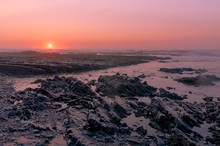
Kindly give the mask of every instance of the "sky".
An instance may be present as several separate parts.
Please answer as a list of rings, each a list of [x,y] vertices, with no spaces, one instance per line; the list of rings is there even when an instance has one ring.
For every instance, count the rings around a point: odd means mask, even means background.
[[[45,0],[0,0],[0,48],[12,49],[21,48],[46,48],[50,47],[56,49],[220,49],[220,0],[131,0]]]

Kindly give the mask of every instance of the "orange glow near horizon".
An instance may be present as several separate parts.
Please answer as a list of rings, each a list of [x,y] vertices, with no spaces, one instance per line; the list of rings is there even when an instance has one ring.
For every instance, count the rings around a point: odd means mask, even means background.
[[[61,1],[57,0],[21,0],[19,1],[13,0],[7,1],[0,1],[0,48],[34,48],[57,49],[220,49],[220,0],[214,0],[210,1],[204,0],[186,0],[182,1],[164,0],[141,0],[137,1],[129,0],[115,0],[111,1],[95,0],[91,1],[81,0],[74,1],[70,0]],[[56,44],[52,42],[44,44],[49,40],[53,40]]]

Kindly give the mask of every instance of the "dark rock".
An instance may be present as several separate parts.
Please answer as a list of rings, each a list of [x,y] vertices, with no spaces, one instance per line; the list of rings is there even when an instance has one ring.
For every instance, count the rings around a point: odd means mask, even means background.
[[[7,121],[5,118],[1,117],[0,118],[0,123],[4,122],[8,122]]]
[[[117,113],[117,115],[113,113],[110,113],[109,116],[111,120],[111,122],[117,125],[119,125],[122,119],[122,118],[119,117]]]
[[[117,95],[122,96],[143,96],[154,95],[155,91],[156,93],[156,88],[152,87],[148,85],[142,84],[139,79],[134,78],[130,78],[126,76],[120,75],[114,75],[112,76],[100,76],[98,80],[98,84],[96,86],[96,91],[99,93],[101,93],[106,96],[113,96]]]
[[[100,76],[97,86],[98,93],[104,93],[107,97],[102,96],[98,97],[89,86],[75,78],[55,77],[52,79],[41,81],[42,87],[34,89],[28,89],[20,92],[16,92],[12,98],[15,104],[7,107],[3,110],[10,119],[0,119],[2,126],[1,133],[6,132],[24,136],[28,135],[33,139],[39,140],[41,145],[49,145],[53,138],[64,134],[67,145],[111,145],[123,144],[134,145],[170,145],[169,136],[179,145],[193,144],[203,137],[192,130],[194,126],[198,126],[208,119],[216,126],[209,129],[214,135],[214,140],[217,141],[219,137],[220,113],[217,102],[193,103],[189,103],[182,101],[183,97],[164,89],[160,89],[157,97],[149,97],[157,94],[157,89],[149,86],[147,82],[142,83],[139,78],[131,78],[125,74],[121,75],[119,74],[112,76]],[[141,124],[147,122],[150,120],[149,126],[158,130],[155,136],[147,135],[147,130]],[[127,120],[121,120],[124,118],[130,118],[130,113],[134,113],[136,117],[141,117],[140,121],[132,123],[132,129],[128,125]],[[108,98],[113,95],[120,95],[113,98]],[[8,121],[10,128],[5,126]],[[158,131],[164,135],[159,135]],[[139,98],[137,96],[146,96]],[[152,102],[149,105],[148,100]],[[9,122],[17,122],[12,124]]]
[[[214,108],[212,112],[210,109],[207,113],[207,118],[209,118],[213,121],[216,121],[219,117],[220,113],[220,109],[218,109]]]
[[[130,135],[131,133],[131,129],[128,127],[122,127],[119,129],[119,133],[122,134]]]
[[[197,69],[195,72],[195,73],[200,74],[208,72],[208,70],[204,69]]]
[[[136,132],[142,136],[148,135],[147,134],[147,129],[144,129],[143,126],[141,126],[137,128],[136,131]]]
[[[22,108],[24,109],[17,109],[15,108],[11,110],[8,114],[8,118],[12,118],[11,119],[18,117],[22,120],[27,120],[31,119],[31,113],[28,109]]]
[[[184,98],[183,97],[178,95],[179,94],[173,93],[172,93],[162,88],[160,88],[159,91],[160,91],[159,96],[162,97],[166,97],[170,99],[172,99],[183,100]]]
[[[132,137],[128,139],[125,141],[129,143],[129,145],[137,146],[140,146],[141,144],[141,140],[140,139],[135,137]]]
[[[206,97],[202,99],[207,102],[212,102],[213,101],[213,97]]]
[[[145,78],[147,76],[144,74],[140,75],[139,74],[138,78]]]
[[[163,124],[161,123],[166,123],[168,119],[168,117],[164,114],[159,111],[158,110],[156,117],[158,123]]]
[[[86,95],[95,96],[95,94],[91,89],[89,86],[78,80],[74,78],[73,79],[72,78],[70,82],[69,80],[70,87],[73,93],[75,93],[75,94],[84,96]]]
[[[71,94],[70,93],[80,96],[84,96],[91,97],[96,95],[89,86],[77,79],[73,77],[67,77],[69,78],[61,77],[63,78],[57,77],[53,77],[55,78],[47,80],[43,83],[42,83],[41,87],[37,93],[40,93],[50,98],[56,98],[56,100],[61,100],[59,99],[63,97],[58,95],[65,95],[65,93]],[[51,94],[52,93],[54,94]]]
[[[134,112],[136,117],[143,117],[141,116],[146,117],[148,116],[148,112],[146,108],[139,108]]]
[[[189,138],[188,137],[188,136],[176,128],[173,128],[171,131],[174,136],[174,137],[178,143],[178,145],[185,146],[196,146],[196,144]]]
[[[207,72],[207,70],[205,69],[199,69],[185,68],[161,68],[158,70],[166,73],[181,74],[182,74],[186,72],[188,72],[192,74],[194,73],[199,74],[201,74]]]
[[[173,116],[170,118],[171,122],[175,124],[177,128],[184,132],[189,134],[192,133],[191,127],[190,127],[182,120],[183,119],[177,116]]]
[[[99,118],[94,115],[89,115],[88,122],[89,130],[92,131],[97,131],[101,130],[101,128],[100,119],[97,119]]]
[[[20,118],[23,120],[27,120],[31,119],[32,115],[31,117],[31,112],[27,109],[23,109],[21,110],[21,114]]]
[[[189,72],[196,71],[194,69],[190,68],[161,68],[158,70],[164,72],[168,73],[172,73],[183,74],[185,72]]]
[[[109,111],[110,110],[110,106],[111,105],[107,104],[101,97],[99,98],[98,99],[101,104],[101,105],[104,109]]]
[[[118,130],[118,129],[114,124],[102,122],[101,121],[96,115],[90,114],[88,118],[88,128],[89,128],[88,130],[92,132],[101,131],[102,131],[110,135],[111,135],[115,134]]]
[[[137,104],[134,102],[128,102],[129,107],[130,107],[135,110],[138,108]]]
[[[194,118],[190,116],[185,114],[185,115],[182,116],[183,121],[188,124],[188,125],[192,127],[196,126],[199,127],[199,125],[197,121],[195,120],[194,119]]]
[[[120,105],[117,103],[114,105],[114,108],[119,117],[124,118],[128,117],[126,116],[129,115],[128,111]]]
[[[77,137],[75,137],[73,133],[69,133],[71,134],[68,134],[68,137],[70,140],[68,144],[68,146],[86,146],[83,144],[82,143]]]
[[[205,85],[215,85],[214,82],[219,81],[220,81],[220,78],[214,75],[198,75],[200,76],[192,77],[185,77],[177,79],[176,80],[176,81],[184,84],[196,86]]]
[[[165,87],[169,90],[174,90],[176,88],[170,87]]]
[[[39,102],[41,101],[36,98],[32,99],[34,98],[24,98],[23,101],[23,106],[27,109],[29,109],[35,111],[40,111],[45,109],[46,108],[44,104],[44,102]]]
[[[166,146],[166,145],[163,139],[159,137],[156,137],[157,143],[158,146]]]
[[[93,103],[93,102],[88,101],[84,100],[81,100],[80,103],[83,107],[90,109],[94,109],[95,107]]]
[[[43,83],[47,82],[46,81],[42,79],[38,79],[34,81],[33,84]]]
[[[105,142],[108,143],[113,143],[114,141],[114,139],[110,136],[106,136],[105,138]]]
[[[169,79],[168,78],[170,77],[166,76],[161,76],[161,78]]]
[[[44,95],[49,98],[53,98],[53,95],[48,91],[42,88],[39,88],[37,92],[37,93],[41,93],[40,94]]]
[[[210,143],[214,144],[217,140],[213,139],[215,138],[210,137],[206,137],[206,141],[210,142]]]
[[[114,135],[117,131],[118,133],[118,127],[115,126],[115,125],[108,123],[104,123],[106,124],[102,123],[101,126],[101,130],[110,135]]]
[[[46,102],[51,100],[47,97],[47,96],[39,94],[38,94],[36,98],[34,99],[36,103],[37,101],[38,103],[41,102]]]
[[[89,86],[95,86],[96,82],[96,80],[92,80],[87,83]]]
[[[191,114],[194,112],[193,110],[195,109],[189,109],[189,105],[188,107],[184,107],[187,112],[192,113],[187,115],[186,111],[183,111],[185,114],[179,114],[180,110],[178,109],[177,108],[175,112],[175,108],[178,106],[179,106],[175,101],[171,100],[163,101],[157,98],[153,98],[150,105],[150,112],[153,119],[154,119],[156,123],[154,127],[152,128],[159,129],[163,129],[167,131],[170,131],[170,127],[171,129],[173,124],[174,125],[180,130],[184,132],[189,134],[193,132],[192,129],[192,127],[197,126],[198,128],[199,124],[195,118],[199,118],[199,111],[195,113],[195,115]],[[157,124],[161,127],[158,127],[156,124]]]
[[[14,108],[8,113],[8,118],[11,118],[12,119],[20,116],[21,114],[21,113],[18,109]]]

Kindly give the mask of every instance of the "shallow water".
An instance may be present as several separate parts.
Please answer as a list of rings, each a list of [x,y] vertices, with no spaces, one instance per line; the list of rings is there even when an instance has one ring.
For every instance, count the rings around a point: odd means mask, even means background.
[[[212,137],[212,135],[209,131],[209,127],[213,126],[213,124],[209,124],[205,122],[204,123],[204,124],[199,125],[202,127],[193,127],[193,129],[191,130],[193,130],[200,134],[204,137]]]
[[[124,122],[128,124],[128,126],[135,129],[136,128],[140,126],[143,126],[144,129],[148,129],[147,130],[148,135],[152,136],[156,136],[157,134],[157,130],[154,129],[149,126],[150,120],[151,119],[147,119],[143,117],[136,117],[135,114],[132,114],[126,118],[122,120],[122,124]]]

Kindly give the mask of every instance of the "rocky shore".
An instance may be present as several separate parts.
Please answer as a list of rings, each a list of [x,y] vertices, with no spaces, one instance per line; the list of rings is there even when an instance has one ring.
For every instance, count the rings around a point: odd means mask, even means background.
[[[146,54],[143,56],[132,55],[128,56],[122,54],[114,55],[106,53],[101,55],[97,53],[75,53],[77,54],[69,53],[65,54],[55,53],[43,53],[32,51],[25,51],[23,52],[13,52],[15,53],[9,52],[10,53],[4,52],[0,52],[0,74],[4,74],[10,76],[15,76],[20,77],[38,75],[54,75],[64,73],[78,73],[87,71],[104,69],[121,66],[125,66],[134,65],[151,61],[155,61],[166,60],[171,59],[167,57],[159,57],[153,56]]]
[[[207,70],[205,69],[199,69],[185,68],[161,68],[158,70],[166,73],[179,74],[183,74],[187,72],[191,74],[196,73],[197,74],[201,74],[207,72]]]
[[[177,79],[175,80],[177,81],[184,84],[189,85],[197,86],[206,85],[215,85],[215,81],[216,82],[220,81],[220,78],[214,75],[197,75],[199,76],[191,77],[185,77]]]
[[[39,146],[44,145],[58,146],[63,145],[75,146],[100,145],[138,145],[163,146],[167,145],[171,146],[208,145],[220,145],[220,101],[215,100],[211,97],[204,98],[204,102],[198,103],[191,103],[184,101],[188,97],[174,93],[162,88],[158,89],[150,85],[140,77],[130,77],[126,74],[117,74],[110,76],[100,76],[97,81],[95,80],[85,83],[73,77],[59,77],[57,76],[52,79],[40,80],[35,81],[35,83],[40,83],[40,87],[33,89],[29,88],[22,91],[15,92],[11,88],[11,95],[1,94],[2,103],[0,114],[0,145],[35,145]],[[205,136],[201,133],[197,132],[194,128],[200,128],[205,124],[209,125],[207,130],[212,136]]]
[[[210,85],[211,86],[215,85],[215,81],[216,82],[220,81],[220,78],[215,75],[205,74],[203,74],[209,71],[205,69],[200,69],[184,68],[160,68],[159,71],[167,73],[176,74],[190,74],[195,76],[189,77],[182,77],[174,80],[176,81],[187,85],[196,86]],[[195,75],[196,73],[196,77]]]

